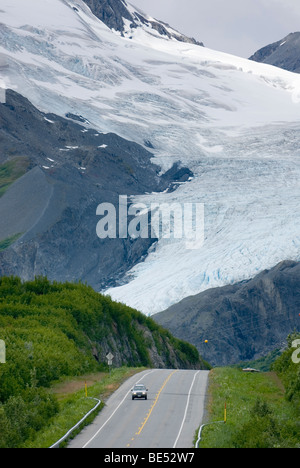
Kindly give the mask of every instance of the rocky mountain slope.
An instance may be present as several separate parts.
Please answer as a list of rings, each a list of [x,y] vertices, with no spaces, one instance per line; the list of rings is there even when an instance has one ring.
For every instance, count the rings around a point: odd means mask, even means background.
[[[135,143],[127,141],[114,134],[102,134],[93,129],[82,126],[85,119],[81,116],[69,114],[67,119],[53,114],[45,114],[36,109],[26,98],[11,90],[7,90],[5,103],[0,104],[0,135],[1,139],[0,158],[0,182],[11,178],[11,185],[5,186],[5,192],[0,199],[0,241],[15,240],[11,248],[0,250],[0,275],[19,275],[25,280],[41,274],[56,280],[82,280],[99,289],[104,286],[112,283],[147,253],[153,239],[100,239],[96,233],[97,218],[96,210],[99,203],[109,202],[117,206],[119,194],[130,195],[156,190],[165,190],[173,178],[184,177],[185,170],[175,168],[160,178],[159,167],[151,163],[151,153]],[[13,176],[14,170],[18,176],[16,181]]]
[[[169,25],[161,21],[156,20],[125,1],[126,0],[107,0],[103,1],[95,0],[84,0],[95,16],[98,18],[111,29],[120,32],[122,36],[127,36],[131,37],[137,29],[143,26],[150,35],[159,35],[168,39],[174,39],[183,42],[203,46],[202,42],[200,43],[195,40],[184,35],[175,30]]]
[[[171,331],[174,335],[195,345],[204,358],[214,365],[229,365],[258,358],[277,348],[285,347],[287,336],[294,330],[300,330],[300,262],[285,261],[273,268],[265,271],[250,280],[224,287],[211,289],[197,295],[186,298],[182,301],[166,310],[153,316],[157,322]]]
[[[300,73],[300,32],[295,32],[288,35],[284,38],[274,43],[268,45],[255,52],[256,53],[249,58],[249,59],[257,62],[269,64],[296,73]]]

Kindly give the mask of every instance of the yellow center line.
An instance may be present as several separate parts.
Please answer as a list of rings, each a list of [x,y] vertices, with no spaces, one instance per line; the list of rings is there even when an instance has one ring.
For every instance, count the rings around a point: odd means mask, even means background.
[[[151,414],[156,404],[163,389],[174,373],[178,371],[176,370],[174,370],[165,380],[162,386],[156,395],[156,397],[143,422],[139,428],[138,427],[138,432],[135,433],[136,436],[141,434],[139,433],[141,433]],[[129,444],[128,442],[127,447],[130,447],[130,443]],[[131,442],[135,440],[132,437]]]
[[[163,389],[174,373],[178,371],[176,370],[175,370],[167,377],[162,386],[158,392],[154,401],[150,409],[143,422],[136,435],[140,435],[151,414],[156,404]]]

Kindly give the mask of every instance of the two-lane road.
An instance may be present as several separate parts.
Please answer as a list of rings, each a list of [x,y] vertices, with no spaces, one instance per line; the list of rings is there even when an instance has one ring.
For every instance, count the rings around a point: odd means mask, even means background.
[[[142,372],[128,379],[108,400],[104,408],[91,425],[87,426],[74,440],[69,443],[68,448],[192,448],[195,431],[202,422],[208,377],[208,371],[186,370],[174,370],[156,369]],[[132,400],[130,390],[136,382],[144,383],[149,390],[147,400]]]

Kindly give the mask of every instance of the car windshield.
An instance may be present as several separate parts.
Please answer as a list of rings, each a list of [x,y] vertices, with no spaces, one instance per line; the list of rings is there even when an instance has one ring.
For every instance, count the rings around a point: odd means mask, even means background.
[[[135,385],[134,388],[134,390],[144,390],[147,388],[143,385]]]

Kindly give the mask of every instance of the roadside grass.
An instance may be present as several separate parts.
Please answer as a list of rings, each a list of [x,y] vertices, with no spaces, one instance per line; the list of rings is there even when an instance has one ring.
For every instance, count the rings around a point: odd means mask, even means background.
[[[59,413],[53,418],[48,426],[37,434],[35,440],[28,443],[24,448],[49,448],[62,437],[84,417],[97,403],[93,398],[101,399],[101,404],[82,424],[79,430],[73,433],[72,437],[93,420],[103,407],[107,399],[112,393],[118,389],[123,382],[133,375],[144,370],[146,368],[135,368],[124,367],[112,369],[110,373],[102,372],[97,373],[70,379],[64,379],[52,386],[51,392],[55,394],[59,403]],[[87,386],[87,399],[85,393],[85,381]]]
[[[208,391],[207,415],[205,423],[224,420],[224,409],[226,404],[227,419],[226,424],[222,423],[209,425],[203,428],[201,440],[198,448],[263,448],[282,447],[289,448],[296,447],[299,440],[299,413],[292,404],[285,399],[283,386],[275,373],[271,372],[251,373],[244,372],[240,369],[224,367],[211,370]]]

